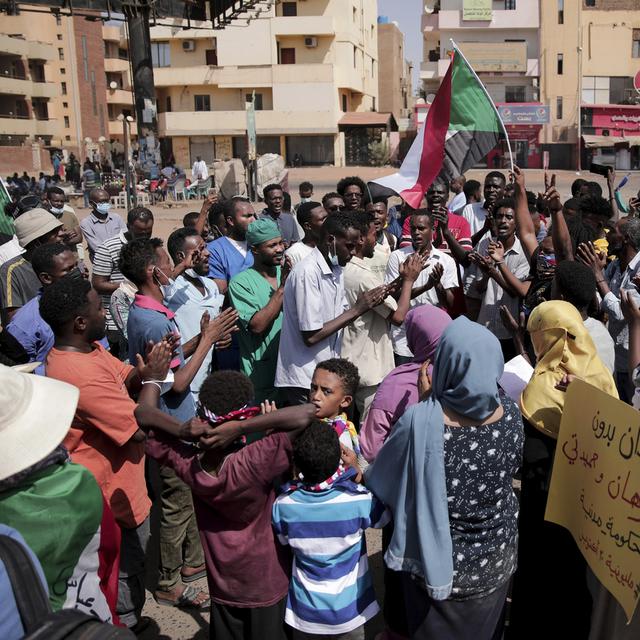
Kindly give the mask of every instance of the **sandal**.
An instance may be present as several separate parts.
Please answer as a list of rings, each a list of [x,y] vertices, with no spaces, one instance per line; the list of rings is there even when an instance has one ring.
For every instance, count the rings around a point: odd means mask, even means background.
[[[209,607],[210,603],[210,597],[205,591],[197,589],[191,586],[185,586],[183,592],[175,599],[171,599],[161,595],[168,592],[156,591],[155,596],[157,605],[184,608],[190,608],[205,609]]]
[[[181,574],[181,578],[184,583],[191,583],[196,581],[207,576],[205,565],[201,565],[202,568],[194,574],[185,575],[182,571]],[[192,567],[197,568],[199,567]],[[189,567],[187,568],[193,568]]]

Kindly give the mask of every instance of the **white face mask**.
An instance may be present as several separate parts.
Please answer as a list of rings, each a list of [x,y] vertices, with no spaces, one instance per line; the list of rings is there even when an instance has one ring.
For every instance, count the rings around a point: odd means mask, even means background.
[[[97,203],[95,206],[96,210],[100,213],[106,215],[109,211],[111,207],[111,203],[107,202],[103,202],[101,203]]]
[[[334,238],[333,248],[333,252],[332,254],[330,250],[328,257],[330,262],[332,266],[336,267],[340,266],[337,254],[336,244],[336,240]]]
[[[164,301],[169,301],[176,293],[178,289],[178,286],[175,280],[169,278],[166,274],[156,267],[156,271],[162,275],[168,282],[164,285],[157,276],[154,276],[157,283],[162,293]]]
[[[302,202],[300,203],[306,203],[311,201],[311,198],[309,197],[301,197],[300,201]]]
[[[62,214],[64,211],[64,207],[59,207],[61,208],[51,206],[50,208],[50,212],[55,215],[58,216],[62,215]]]

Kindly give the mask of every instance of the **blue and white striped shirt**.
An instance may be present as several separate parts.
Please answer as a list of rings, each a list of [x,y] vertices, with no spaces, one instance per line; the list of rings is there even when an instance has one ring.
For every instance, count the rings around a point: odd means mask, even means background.
[[[365,488],[353,482],[354,471],[350,470],[321,492],[289,485],[273,505],[273,523],[280,542],[291,546],[294,556],[285,620],[293,628],[312,634],[336,634],[347,633],[361,626],[379,612],[369,569],[364,531],[370,527],[380,528],[389,522],[389,514],[381,503]]]

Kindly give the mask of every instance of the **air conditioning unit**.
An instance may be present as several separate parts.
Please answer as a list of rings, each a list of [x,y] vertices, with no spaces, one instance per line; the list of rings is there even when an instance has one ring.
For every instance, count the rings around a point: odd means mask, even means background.
[[[304,42],[305,46],[309,48],[316,48],[318,45],[318,41],[317,37],[313,36],[309,36],[305,37]]]
[[[195,51],[196,46],[195,45],[195,41],[193,40],[183,40],[182,45],[183,51],[187,52],[191,52]]]

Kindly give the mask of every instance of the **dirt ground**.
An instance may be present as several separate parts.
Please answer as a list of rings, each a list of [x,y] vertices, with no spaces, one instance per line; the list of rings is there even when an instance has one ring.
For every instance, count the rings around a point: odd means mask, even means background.
[[[209,612],[177,609],[158,605],[153,598],[151,591],[147,590],[147,598],[143,614],[153,619],[150,627],[139,637],[145,640],[159,639],[164,640],[206,640],[209,636]],[[366,167],[352,167],[344,168],[324,167],[291,169],[289,175],[289,187],[294,205],[298,199],[298,185],[303,181],[310,181],[315,185],[314,199],[320,200],[325,193],[333,191],[338,180],[344,176],[358,175],[365,181],[391,173],[393,169],[382,169]],[[173,230],[180,227],[182,218],[188,211],[198,211],[202,202],[193,200],[165,205],[156,205],[152,207],[155,217],[154,235],[166,239]],[[378,599],[381,605],[383,598],[381,536],[380,531],[369,531],[367,535],[368,549]],[[578,177],[599,182],[606,193],[606,184],[602,176],[594,176],[585,171],[579,176],[575,172],[563,171],[557,173],[557,186],[564,201],[569,198],[571,183]],[[147,583],[148,589],[154,588],[158,555],[157,539],[152,539],[149,554]],[[542,170],[525,170],[527,188],[534,191],[543,191],[544,177]],[[383,627],[382,616],[378,615],[366,626],[366,640],[373,640]],[[640,188],[640,171],[632,174],[624,192],[625,199],[637,193]],[[72,203],[81,219],[90,213],[81,207],[81,200]],[[468,179],[474,178],[482,181],[486,171],[474,170],[467,174]],[[206,590],[206,579],[193,584]],[[256,212],[263,206],[256,204]],[[125,213],[121,210],[116,210],[120,215]],[[153,517],[157,519],[157,509]]]

